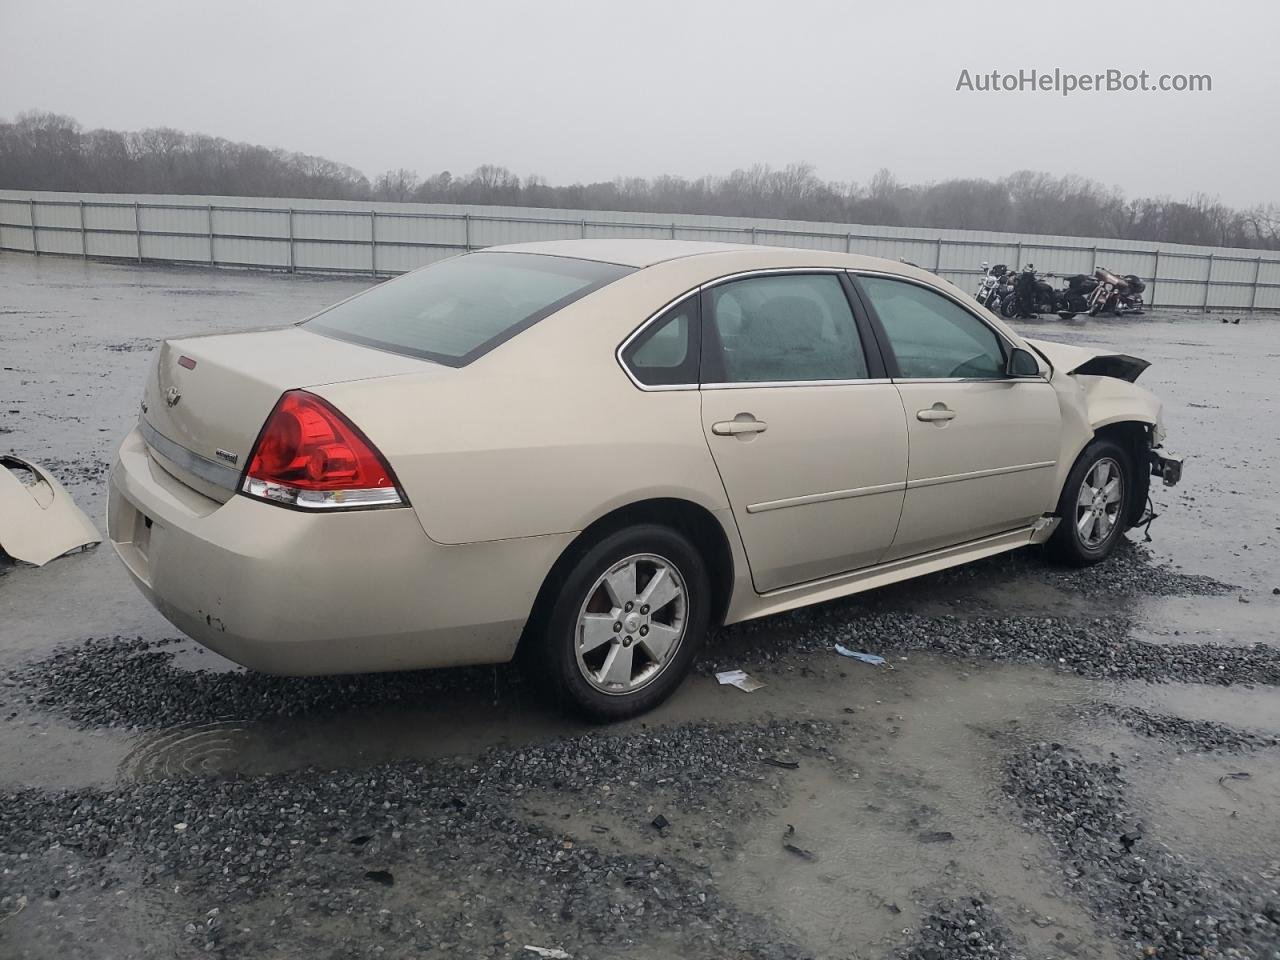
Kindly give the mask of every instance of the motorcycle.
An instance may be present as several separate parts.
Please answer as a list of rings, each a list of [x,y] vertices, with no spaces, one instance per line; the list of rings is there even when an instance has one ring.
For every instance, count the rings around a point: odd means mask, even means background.
[[[1033,264],[1028,264],[1013,279],[1011,292],[1007,294],[1001,302],[1000,313],[1007,318],[1029,318],[1045,312],[1053,312],[1056,308],[1055,292],[1049,283],[1037,276]]]
[[[1077,314],[1089,312],[1091,296],[1101,282],[1093,275],[1077,274],[1066,278],[1066,287],[1055,291],[1055,311],[1061,319],[1073,319]]]
[[[1141,294],[1145,289],[1145,284],[1135,275],[1118,276],[1102,266],[1095,270],[1094,277],[1098,284],[1089,297],[1088,312],[1091,317],[1105,310],[1117,316],[1142,313],[1144,304]]]
[[[975,299],[983,306],[994,312],[999,310],[1000,305],[1003,294],[1004,279],[1009,272],[1006,264],[998,264],[989,267],[987,261],[982,261],[983,274],[978,289],[975,294]]]

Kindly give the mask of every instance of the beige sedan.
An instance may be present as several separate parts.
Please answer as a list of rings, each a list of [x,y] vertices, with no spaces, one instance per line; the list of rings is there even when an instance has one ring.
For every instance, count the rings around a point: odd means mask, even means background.
[[[1068,563],[1101,561],[1143,514],[1152,474],[1176,483],[1181,463],[1161,453],[1160,402],[1134,382],[1145,361],[1023,339],[947,281],[903,263],[817,251],[655,240],[584,240],[515,245],[454,257],[378,286],[285,330],[169,340],[159,349],[135,429],[124,441],[110,476],[109,538],[141,590],[180,630],[249,668],[285,674],[379,671],[507,661],[519,653],[563,703],[604,718],[631,715],[657,704],[679,684],[710,628],[850,594],[1039,542]]]

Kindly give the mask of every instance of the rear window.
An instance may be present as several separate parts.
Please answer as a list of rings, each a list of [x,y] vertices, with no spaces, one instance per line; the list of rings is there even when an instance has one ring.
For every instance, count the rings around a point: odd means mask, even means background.
[[[572,258],[520,253],[482,252],[452,258],[385,283],[329,309],[303,324],[311,331],[347,341],[454,366],[465,365],[549,315],[601,287],[634,271],[631,267]]]

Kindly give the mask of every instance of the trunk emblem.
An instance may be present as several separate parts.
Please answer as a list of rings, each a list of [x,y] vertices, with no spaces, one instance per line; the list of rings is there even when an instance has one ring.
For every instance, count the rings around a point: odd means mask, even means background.
[[[238,454],[220,448],[216,448],[215,453],[218,458],[232,465],[236,465],[238,461]]]
[[[177,405],[181,398],[181,394],[176,386],[171,386],[166,390],[165,397],[165,403],[171,408]]]
[[[190,370],[194,369],[197,365],[195,360],[187,356],[184,355],[179,357],[178,364],[184,368]]]

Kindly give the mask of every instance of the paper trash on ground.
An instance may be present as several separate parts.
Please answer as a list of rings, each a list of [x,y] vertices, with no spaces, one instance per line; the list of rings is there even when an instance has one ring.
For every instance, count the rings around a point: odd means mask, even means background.
[[[766,684],[755,679],[742,670],[730,670],[716,673],[717,681],[722,685],[731,685],[749,693],[761,688]]]
[[[851,650],[839,644],[835,644],[835,651],[839,654],[843,656],[859,660],[866,663],[874,665],[880,665],[886,662],[884,657],[877,655]]]

